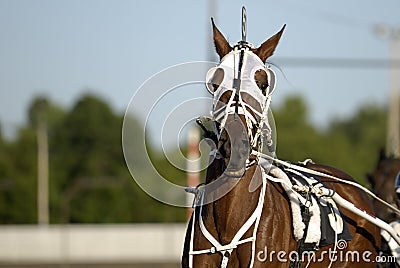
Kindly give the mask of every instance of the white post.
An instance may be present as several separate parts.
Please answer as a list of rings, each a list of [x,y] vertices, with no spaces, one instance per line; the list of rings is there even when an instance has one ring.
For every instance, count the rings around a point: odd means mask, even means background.
[[[40,119],[37,126],[37,144],[38,170],[37,201],[38,219],[38,223],[46,225],[49,224],[49,206],[48,202],[49,198],[49,164],[48,145],[48,141],[47,124]]]
[[[399,60],[398,53],[400,38],[400,28],[396,28],[383,24],[379,24],[375,26],[375,33],[380,37],[385,39],[389,41],[390,47],[390,55],[389,59],[391,63],[390,66],[390,87],[388,107],[387,137],[386,142],[386,155],[391,156],[398,158],[400,157],[399,126],[400,122],[399,115],[400,110],[399,107],[399,85],[397,65],[397,61]]]
[[[398,71],[396,67],[396,63],[398,58],[397,53],[399,41],[396,36],[392,36],[389,41],[390,45],[391,54],[390,59],[392,61],[391,65],[390,74],[390,85],[388,117],[387,140],[386,151],[388,156],[392,156],[396,158],[400,157],[399,131],[399,111],[400,113],[399,104],[399,95],[398,91],[399,89],[398,76]]]

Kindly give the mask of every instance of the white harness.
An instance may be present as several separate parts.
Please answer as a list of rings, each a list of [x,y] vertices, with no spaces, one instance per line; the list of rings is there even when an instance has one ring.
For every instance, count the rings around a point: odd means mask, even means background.
[[[209,232],[204,224],[202,217],[202,212],[204,197],[204,191],[200,189],[196,194],[201,195],[200,204],[194,204],[195,209],[193,213],[191,234],[189,252],[189,267],[193,267],[193,256],[201,254],[214,253],[218,252],[222,255],[221,268],[226,268],[231,254],[233,250],[242,244],[252,242],[251,255],[251,260],[250,267],[253,267],[254,261],[257,231],[263,208],[266,186],[266,177],[262,175],[262,187],[257,205],[253,213],[241,227],[234,236],[230,243],[223,245]],[[212,247],[208,249],[198,250],[194,250],[193,246],[196,216],[196,207],[198,207],[198,220],[200,229],[205,238],[212,244]],[[254,228],[251,237],[243,238],[243,236],[254,224]]]
[[[212,114],[214,120],[220,124],[219,128],[216,132],[218,139],[220,138],[222,131],[226,125],[229,115],[239,114],[245,117],[249,139],[252,148],[262,148],[265,136],[267,145],[271,145],[272,141],[272,131],[268,119],[268,110],[271,100],[271,95],[275,87],[275,73],[264,65],[257,55],[252,52],[249,46],[235,46],[235,49],[226,55],[218,66],[209,70],[206,77],[206,84],[209,91],[214,96]],[[194,191],[197,197],[195,200],[199,200],[199,204],[193,203],[194,209],[192,221],[189,254],[189,267],[193,267],[193,259],[194,255],[213,253],[219,252],[222,255],[221,268],[226,268],[232,251],[240,245],[246,243],[252,243],[250,267],[253,267],[255,254],[256,238],[259,223],[263,209],[267,177],[265,172],[262,168],[262,186],[256,208],[252,214],[237,232],[230,243],[223,245],[209,232],[204,224],[202,217],[202,210],[204,202],[204,189],[200,188]],[[193,247],[195,224],[197,216],[200,229],[205,238],[213,245],[210,249],[195,250]],[[262,70],[267,74],[268,80],[268,85],[265,96],[263,95],[254,78],[257,71]],[[223,71],[223,78],[215,92],[213,88],[212,89],[214,76],[217,70]],[[226,104],[220,101],[222,94],[231,91],[230,99]],[[253,225],[254,227],[251,237],[243,238],[243,236]],[[257,132],[253,136],[253,127],[257,126]],[[258,106],[258,110],[248,103],[249,102]],[[198,213],[195,212],[198,207]]]
[[[214,97],[212,115],[214,120],[220,124],[216,134],[219,139],[223,130],[227,123],[228,116],[238,114],[244,116],[247,126],[247,132],[252,149],[251,153],[257,157],[259,163],[266,161],[270,163],[274,162],[293,169],[315,175],[331,178],[357,187],[378,200],[382,201],[365,188],[353,182],[348,181],[303,167],[294,166],[262,152],[263,144],[266,140],[267,144],[272,142],[272,131],[268,119],[268,111],[271,100],[271,95],[275,87],[275,73],[264,65],[258,57],[250,50],[249,46],[235,46],[235,49],[224,57],[219,65],[209,70],[206,77],[206,84],[209,91]],[[199,203],[194,202],[194,207],[198,209],[198,213],[194,210],[192,221],[189,254],[189,267],[193,267],[193,255],[212,253],[218,253],[222,254],[221,268],[226,268],[232,251],[240,245],[246,243],[252,243],[251,260],[249,267],[253,267],[254,263],[256,236],[264,202],[266,183],[268,179],[274,181],[263,168],[262,187],[256,208],[252,214],[237,232],[230,243],[223,245],[207,230],[201,217],[204,198],[204,189],[200,188],[196,190],[190,189],[188,190],[196,194]],[[381,220],[370,215],[346,200],[330,189],[323,187],[315,187],[312,191],[318,196],[329,196],[339,205],[344,207],[387,231],[394,240],[400,245],[400,237],[392,227]],[[198,217],[199,226],[203,235],[213,246],[208,249],[194,250],[193,246],[196,217]],[[265,96],[259,89],[254,78],[255,73],[259,70],[265,71],[268,77],[268,86]],[[214,76],[218,69],[223,72],[223,78],[214,92],[213,83]],[[230,97],[227,103],[221,102],[222,94],[231,91]],[[242,237],[254,224],[253,235],[247,238]],[[287,186],[288,190],[294,193],[298,190],[278,179],[283,186]],[[253,126],[257,126],[257,131],[253,137]],[[253,107],[254,104],[259,106],[259,110]],[[392,208],[399,213],[398,209]],[[252,106],[247,102],[252,102]]]
[[[249,139],[252,148],[256,148],[260,140],[261,144],[265,139],[260,139],[260,135],[265,135],[267,143],[270,145],[272,132],[271,127],[268,121],[268,110],[270,105],[272,93],[275,87],[275,72],[264,65],[257,55],[252,52],[248,46],[241,47],[235,46],[235,49],[222,58],[221,63],[217,66],[209,70],[206,76],[206,85],[208,90],[214,97],[213,101],[212,116],[214,120],[220,124],[219,130],[217,134],[218,139],[227,123],[228,116],[236,113],[245,117]],[[255,81],[255,75],[257,71],[263,71],[267,74],[268,80],[268,86],[264,96]],[[213,80],[217,70],[223,71],[223,80],[217,84],[218,88],[214,91],[213,84]],[[221,96],[227,92],[232,92],[227,103],[221,102]],[[257,126],[257,133],[253,136],[253,126]],[[235,85],[235,81],[239,81],[239,83]],[[253,106],[258,106],[257,109]],[[253,105],[249,104],[250,101]]]

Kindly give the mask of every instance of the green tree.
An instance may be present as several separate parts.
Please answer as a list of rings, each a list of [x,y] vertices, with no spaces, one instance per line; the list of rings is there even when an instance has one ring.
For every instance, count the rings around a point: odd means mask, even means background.
[[[279,158],[292,161],[302,161],[310,157],[316,163],[328,165],[341,169],[351,175],[361,183],[365,183],[365,174],[373,169],[379,149],[383,147],[385,142],[386,122],[386,110],[376,105],[368,104],[362,105],[353,116],[343,119],[336,119],[329,123],[328,128],[324,130],[314,126],[310,123],[306,103],[300,96],[292,96],[287,98],[281,106],[273,110],[277,128],[277,154]]]
[[[33,99],[28,109],[28,123],[19,130],[14,140],[10,141],[0,137],[0,223],[37,223],[37,127],[40,120],[47,123],[49,143],[50,183],[50,211],[51,223],[66,223],[70,222],[83,223],[138,222],[166,222],[185,221],[187,210],[163,204],[148,196],[134,181],[128,171],[122,152],[121,133],[123,117],[113,111],[106,101],[92,95],[83,95],[67,112],[42,95]],[[277,131],[277,154],[280,159],[292,161],[301,161],[309,157],[318,163],[330,165],[343,170],[363,182],[364,174],[371,171],[375,165],[378,149],[384,146],[386,130],[386,111],[384,107],[368,104],[361,106],[354,115],[347,118],[332,120],[326,129],[318,128],[310,122],[307,104],[301,96],[290,96],[281,105],[273,108]],[[184,185],[186,176],[185,172],[174,167],[159,150],[148,143],[147,145],[151,160],[159,173],[172,182]],[[132,129],[132,139],[128,144],[134,148],[143,141],[143,124],[133,117],[124,119],[129,121]],[[147,155],[134,154],[133,159],[140,175],[146,178],[152,174],[143,168]],[[172,151],[169,156],[177,156],[182,152]]]
[[[122,119],[115,115],[107,103],[91,95],[86,95],[79,99],[70,112],[69,111],[55,134],[52,147],[52,155],[53,163],[51,167],[52,188],[53,220],[63,222],[71,220],[73,222],[94,222],[103,218],[99,206],[110,201],[111,194],[103,192],[120,184],[119,174],[121,173],[123,160],[121,146],[120,132]]]
[[[387,116],[387,111],[386,109],[375,104],[363,104],[354,115],[349,118],[341,120],[337,119],[333,121],[328,129],[330,140],[347,140],[347,150],[342,149],[346,154],[342,153],[341,158],[346,163],[343,163],[353,176],[359,179],[363,184],[365,181],[365,174],[372,171],[375,168],[376,162],[380,148],[384,148],[386,140]]]
[[[5,223],[12,223],[14,217],[13,212],[13,208],[10,207],[15,204],[14,200],[16,195],[15,190],[15,177],[12,176],[13,171],[12,164],[9,158],[9,146],[6,141],[4,141],[1,135],[0,142],[0,223],[4,224]]]
[[[66,114],[64,109],[58,105],[52,102],[45,96],[36,96],[32,101],[28,108],[28,127],[36,128],[39,122],[45,122],[47,126],[50,135],[52,135],[55,129],[59,127],[64,118]]]
[[[31,128],[23,128],[19,130],[18,135],[15,141],[8,142],[3,145],[1,149],[0,164],[0,184],[1,192],[0,219],[1,223],[36,223],[36,179],[35,174],[37,169],[35,163],[36,157],[35,142],[36,144],[35,133]]]
[[[53,141],[52,170],[52,222],[96,223],[123,222],[176,221],[176,209],[158,202],[147,195],[134,181],[129,173],[123,157],[121,134],[123,118],[115,113],[107,103],[96,96],[83,95],[67,114],[63,122],[58,129]],[[133,132],[129,145],[135,147],[144,140],[140,123],[134,117],[126,118]],[[133,158],[141,176],[148,176],[149,172],[140,168],[148,156],[137,154]],[[156,155],[156,163],[161,163]]]
[[[277,133],[277,154],[279,158],[292,161],[302,161],[308,158],[312,158],[316,161],[320,161],[321,154],[321,148],[320,148],[323,137],[313,125],[309,121],[309,117],[306,103],[304,101],[301,96],[292,96],[287,98],[281,106],[274,109],[274,115]]]

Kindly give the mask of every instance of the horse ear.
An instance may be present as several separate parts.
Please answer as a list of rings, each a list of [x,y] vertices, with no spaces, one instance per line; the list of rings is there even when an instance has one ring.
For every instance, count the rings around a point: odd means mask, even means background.
[[[253,52],[263,61],[261,62],[265,62],[268,57],[272,56],[278,44],[281,37],[286,26],[286,24],[285,24],[280,31],[263,43],[259,48],[253,49]]]
[[[213,18],[211,18],[211,20],[213,28],[213,35],[215,47],[217,52],[221,59],[232,50],[232,49],[225,37],[222,34],[218,29],[215,24]]]

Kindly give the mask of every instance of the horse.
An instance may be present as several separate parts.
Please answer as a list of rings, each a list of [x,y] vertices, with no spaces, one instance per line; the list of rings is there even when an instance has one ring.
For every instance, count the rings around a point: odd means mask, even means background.
[[[374,260],[378,254],[380,242],[380,229],[369,221],[346,208],[339,206],[344,223],[353,238],[340,248],[342,257],[357,253],[368,255],[368,259],[349,260],[348,258],[331,258],[332,253],[338,253],[339,244],[314,247],[315,252],[314,259],[310,255],[303,260],[294,257],[305,241],[295,235],[299,230],[294,227],[293,213],[294,209],[291,204],[290,191],[275,175],[282,173],[279,165],[274,162],[265,163],[258,152],[261,145],[271,146],[271,139],[261,137],[271,136],[266,120],[275,78],[273,72],[265,66],[265,62],[274,52],[280,40],[286,25],[278,32],[256,48],[244,41],[242,32],[242,40],[232,47],[211,19],[214,43],[220,62],[218,66],[208,72],[206,80],[208,90],[212,93],[214,98],[212,111],[216,132],[211,138],[217,147],[211,154],[210,163],[207,169],[204,190],[196,189],[195,196],[194,210],[188,224],[182,257],[181,267],[305,267],[348,267],[376,267]],[[373,214],[372,202],[364,192],[356,187],[350,186],[343,182],[354,182],[353,178],[339,169],[306,161],[301,166],[319,175],[321,182],[347,200],[369,214]],[[331,178],[340,178],[342,183]]]
[[[387,155],[382,148],[379,153],[379,157],[375,169],[372,174],[367,174],[367,179],[372,189],[373,193],[386,202],[396,207],[400,207],[400,202],[396,193],[395,192],[395,180],[400,171],[400,160],[392,155]],[[374,199],[373,204],[377,217],[381,218],[387,222],[391,222],[392,223],[400,220],[399,215],[380,202]],[[381,250],[383,256],[392,256],[393,253],[386,239],[382,237],[381,242]],[[393,263],[382,267],[392,268],[393,267],[400,267]]]
[[[390,204],[399,207],[399,201],[394,189],[395,185],[395,180],[397,175],[400,171],[400,159],[397,158],[391,155],[387,156],[384,150],[380,150],[377,164],[372,174],[367,174],[367,179],[371,187],[373,192],[379,197]],[[374,201],[374,205],[377,216],[388,222],[392,222],[396,220],[399,220],[399,216],[385,206],[380,202]]]

